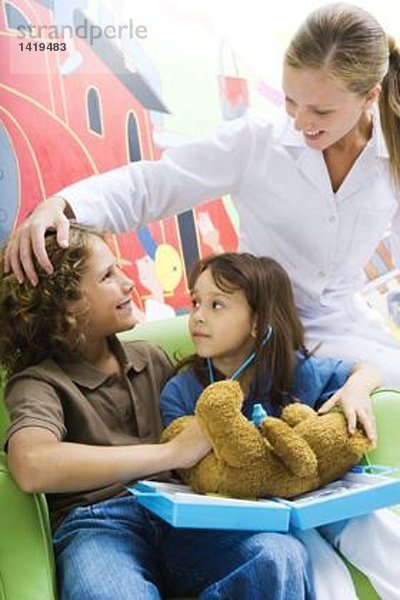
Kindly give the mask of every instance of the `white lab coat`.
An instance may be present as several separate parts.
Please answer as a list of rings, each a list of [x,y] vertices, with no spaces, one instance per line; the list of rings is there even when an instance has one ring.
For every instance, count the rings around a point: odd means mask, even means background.
[[[373,112],[374,124],[372,137],[338,191],[334,194],[322,153],[311,149],[305,144],[301,133],[295,131],[289,118],[281,112],[268,117],[252,116],[224,124],[208,137],[165,152],[162,161],[133,163],[107,173],[84,180],[59,192],[70,204],[80,222],[120,232],[182,212],[206,200],[230,193],[240,215],[239,249],[261,255],[273,256],[286,268],[293,282],[298,309],[305,325],[309,346],[322,340],[321,354],[373,362],[383,369],[386,385],[400,387],[400,344],[376,320],[355,295],[361,288],[364,281],[364,267],[392,221],[392,248],[396,262],[400,266],[400,211],[395,191],[389,175],[388,154],[380,128],[378,114]]]
[[[339,555],[333,550],[333,546],[367,577],[382,600],[400,600],[398,557],[400,550],[400,518],[390,510],[382,509],[372,513],[323,526],[318,530],[312,529],[303,531],[296,529],[292,531],[303,543],[306,547],[312,563],[316,596],[317,600],[357,600],[357,594],[349,573]]]

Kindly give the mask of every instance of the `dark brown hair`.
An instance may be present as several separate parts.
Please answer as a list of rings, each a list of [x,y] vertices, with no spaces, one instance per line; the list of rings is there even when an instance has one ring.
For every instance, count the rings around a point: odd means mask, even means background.
[[[69,311],[69,303],[83,299],[80,289],[81,279],[87,270],[90,254],[90,239],[93,234],[105,239],[104,235],[96,231],[76,225],[71,225],[69,247],[65,249],[59,247],[55,232],[47,232],[45,241],[47,253],[53,265],[54,271],[52,275],[45,273],[36,260],[34,262],[39,281],[37,286],[33,287],[26,279],[24,283],[19,284],[14,274],[4,274],[4,249],[0,254],[0,363],[8,376],[48,358],[66,358],[79,355],[79,349],[83,340],[81,329],[82,320],[89,309],[83,302],[80,310]]]
[[[227,293],[237,290],[243,290],[255,321],[256,330],[255,345],[256,354],[254,378],[251,389],[256,393],[265,381],[266,365],[271,386],[270,391],[270,400],[276,404],[280,404],[283,397],[290,392],[295,364],[295,350],[304,350],[304,330],[296,311],[291,283],[286,271],[274,259],[267,257],[257,257],[248,253],[226,253],[208,257],[195,264],[189,279],[190,290],[193,290],[197,280],[204,271],[209,270],[218,288]],[[200,380],[205,384],[209,384],[204,360],[194,356],[178,364],[177,371],[185,365],[192,365]],[[272,334],[267,344],[263,345],[270,326],[272,327]]]

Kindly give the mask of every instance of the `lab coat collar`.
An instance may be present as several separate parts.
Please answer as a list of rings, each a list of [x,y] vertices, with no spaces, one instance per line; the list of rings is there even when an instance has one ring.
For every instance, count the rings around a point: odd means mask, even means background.
[[[385,140],[383,134],[381,126],[379,111],[376,105],[372,110],[373,126],[373,130],[371,139],[369,143],[375,150],[375,156],[380,158],[389,159],[389,155]]]
[[[284,121],[278,131],[280,130],[280,143],[284,146],[299,148],[315,153],[315,150],[312,149],[307,145],[301,132],[295,130],[293,124],[293,119],[286,115]],[[373,149],[375,157],[387,159],[389,158],[387,147],[384,138],[380,123],[380,119],[378,107],[374,106],[371,111],[373,122],[373,129],[371,138],[367,145]]]
[[[306,179],[327,198],[333,198],[331,183],[322,152],[312,149],[305,143],[302,133],[294,129],[292,119],[287,116],[285,125],[281,128],[280,143],[288,148],[289,152]],[[339,200],[349,196],[359,188],[365,185],[365,179],[375,176],[380,173],[383,167],[382,161],[375,158],[388,159],[388,153],[381,129],[378,108],[372,110],[373,124],[373,132],[367,146],[335,195]]]

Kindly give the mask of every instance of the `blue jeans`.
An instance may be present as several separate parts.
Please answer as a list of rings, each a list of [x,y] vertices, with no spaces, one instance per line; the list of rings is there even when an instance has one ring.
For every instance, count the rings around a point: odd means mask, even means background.
[[[315,598],[310,565],[306,550],[300,541],[288,534],[209,530],[175,529],[139,505],[133,495],[113,499],[90,506],[73,509],[64,520],[54,534],[60,600],[153,600],[169,596],[197,596],[202,600],[311,600]]]

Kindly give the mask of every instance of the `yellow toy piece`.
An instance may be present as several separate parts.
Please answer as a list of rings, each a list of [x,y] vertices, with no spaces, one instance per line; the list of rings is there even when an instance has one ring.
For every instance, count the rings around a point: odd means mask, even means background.
[[[156,275],[165,293],[172,293],[179,284],[181,280],[183,273],[182,261],[178,253],[174,247],[168,244],[160,244],[157,248],[155,255],[155,267]]]

